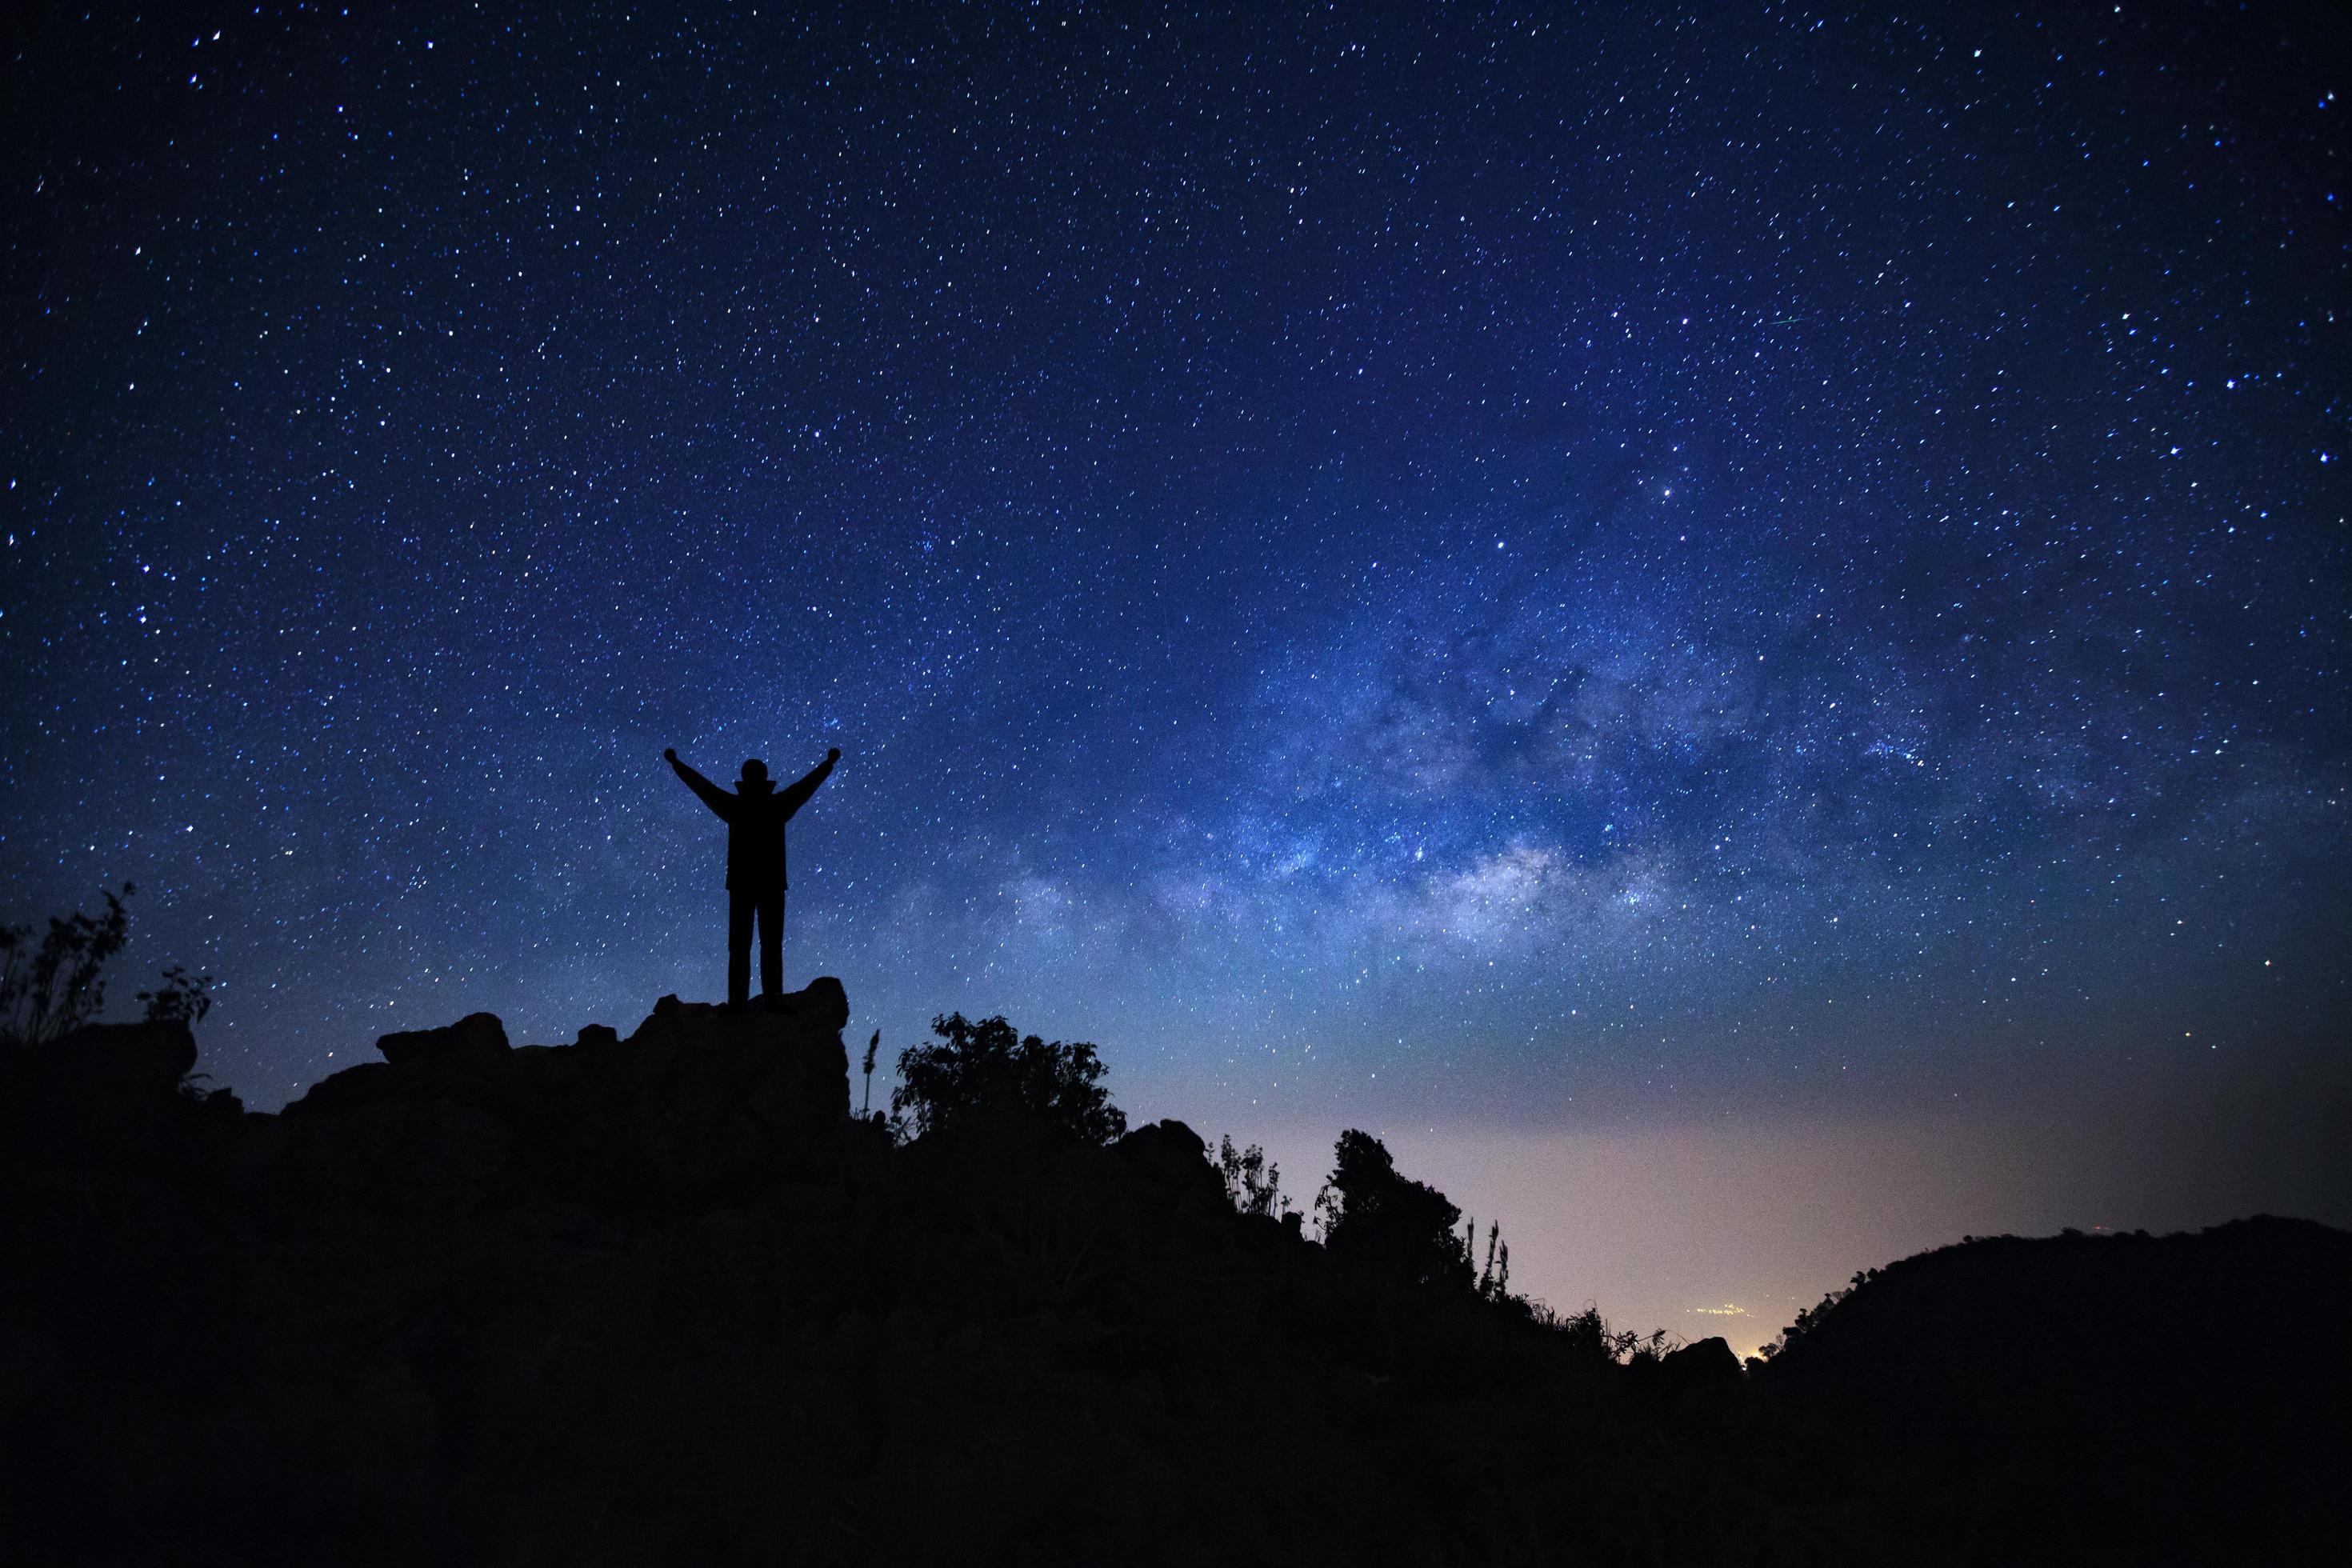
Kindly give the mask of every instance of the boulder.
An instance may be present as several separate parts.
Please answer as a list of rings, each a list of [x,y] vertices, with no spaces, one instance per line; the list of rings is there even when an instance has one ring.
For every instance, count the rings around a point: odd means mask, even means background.
[[[16,1077],[52,1092],[84,1093],[145,1100],[175,1095],[181,1081],[194,1067],[198,1051],[187,1024],[178,1021],[90,1025],[41,1046],[25,1049],[12,1068]]]
[[[494,1014],[476,1013],[443,1028],[390,1033],[378,1039],[377,1047],[386,1060],[396,1068],[415,1067],[430,1070],[495,1068],[505,1061],[510,1047],[501,1022]]]
[[[751,1093],[762,1120],[835,1122],[847,1120],[849,1110],[848,1057],[840,1034],[850,1014],[845,990],[838,979],[824,975],[800,992],[754,1001],[740,1008],[682,1002],[673,994],[659,999],[653,1012],[624,1043],[632,1072],[675,1077],[681,1086],[726,1086]]]
[[[398,1099],[398,1071],[388,1062],[362,1062],[313,1083],[303,1095],[284,1106],[281,1116],[298,1120],[320,1114],[344,1113]]]
[[[1222,1176],[1209,1162],[1204,1142],[1185,1122],[1168,1119],[1131,1131],[1111,1146],[1112,1156],[1128,1173],[1144,1186],[1181,1202],[1225,1207],[1225,1197]]]
[[[819,976],[802,991],[756,998],[739,1007],[703,1003],[686,1003],[674,994],[659,997],[652,1013],[628,1038],[628,1043],[656,1045],[693,1037],[704,1038],[815,1039],[836,1035],[846,1024],[850,1014],[845,988],[837,977]]]
[[[1708,1336],[1664,1354],[1659,1364],[1659,1382],[1680,1395],[1700,1399],[1736,1396],[1745,1378],[1738,1359],[1722,1336]]]
[[[744,1194],[833,1167],[842,1157],[850,1104],[847,1055],[840,1033],[849,1009],[840,981],[824,976],[800,992],[733,1009],[665,996],[626,1040],[607,1025],[584,1026],[573,1046],[510,1047],[499,1019],[481,1012],[445,1027],[388,1034],[378,1043],[384,1060],[358,1064],[320,1081],[286,1109],[288,1169],[298,1182],[334,1186],[420,1212],[463,1210],[509,1184],[600,1202],[733,1201]]]
[[[0,1056],[0,1141],[23,1152],[37,1147],[72,1150],[77,1160],[112,1160],[131,1150],[143,1156],[156,1129],[180,1110],[182,1082],[196,1063],[197,1048],[185,1023],[174,1021],[90,1026],[39,1046],[14,1048]]]
[[[835,1033],[846,1026],[850,1013],[845,988],[838,977],[819,976],[802,991],[775,998],[772,1004],[797,1020],[804,1028]]]
[[[347,1114],[373,1107],[456,1100],[494,1103],[501,1099],[507,1074],[515,1059],[500,1020],[493,1014],[477,1013],[444,1027],[387,1034],[376,1042],[383,1061],[357,1063],[318,1082],[285,1108],[285,1114],[299,1119],[320,1114]]]

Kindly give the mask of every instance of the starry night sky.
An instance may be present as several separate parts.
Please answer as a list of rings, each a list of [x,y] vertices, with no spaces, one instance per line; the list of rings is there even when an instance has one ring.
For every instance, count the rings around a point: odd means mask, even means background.
[[[136,879],[127,993],[173,959],[220,977],[202,1068],[267,1110],[403,1028],[495,1010],[520,1043],[723,989],[722,831],[659,760],[665,744],[722,781],[754,754],[791,778],[838,744],[843,765],[794,826],[787,984],[836,973],[888,1057],[949,1008],[1101,1044],[1122,1104],[1267,1143],[1309,1197],[1340,1125],[1368,1125],[1515,1242],[1516,1284],[1747,1348],[1849,1270],[1974,1230],[2202,1224],[2261,1207],[2352,1223],[2339,1122],[2352,1113],[2347,542],[2352,33],[2336,6],[1924,7],[1899,19],[1752,5],[1660,8],[987,6],[922,14],[857,5],[745,9],[193,7],[162,18],[47,13],[6,40],[5,545],[0,555],[0,916],[27,921]]]

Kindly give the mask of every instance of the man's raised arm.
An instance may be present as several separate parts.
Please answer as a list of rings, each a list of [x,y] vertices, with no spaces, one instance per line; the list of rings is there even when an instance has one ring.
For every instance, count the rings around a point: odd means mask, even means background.
[[[674,749],[666,749],[664,755],[682,781],[699,796],[708,806],[723,819],[731,819],[734,797],[680,760]]]
[[[826,759],[783,792],[782,802],[786,817],[796,813],[808,800],[829,775],[840,758],[840,750],[836,747],[829,750]]]

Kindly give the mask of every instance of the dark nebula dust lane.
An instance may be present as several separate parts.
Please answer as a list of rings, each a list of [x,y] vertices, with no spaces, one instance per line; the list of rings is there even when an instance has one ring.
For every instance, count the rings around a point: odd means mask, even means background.
[[[1830,1257],[1839,1224],[1927,1244],[1953,1224],[2207,1223],[2250,1205],[2352,1219],[2346,1174],[2295,1130],[2345,1095],[2347,827],[2347,23],[2331,8],[2155,5],[1904,17],[1785,7],[1495,7],[1385,16],[1274,9],[506,7],[445,17],[216,6],[139,17],[47,9],[6,45],[5,531],[0,559],[0,870],[18,921],[137,881],[135,966],[185,961],[221,977],[204,1068],[265,1108],[367,1051],[375,1035],[489,1008],[534,1040],[724,986],[722,845],[660,756],[795,777],[839,746],[839,773],[794,822],[785,984],[834,973],[892,1048],[950,1008],[1099,1043],[1129,1104],[1311,1149],[1353,1121],[1484,1172],[1530,1139],[1560,1184],[1630,1138],[1624,1170],[1717,1171],[1719,1194],[1783,1176],[1800,1195],[1746,1232],[1762,1253]],[[1573,1259],[1681,1225],[1657,1183],[1565,1210],[1549,1186],[1496,1176],[1487,1194],[1568,1293],[1611,1289]],[[2049,1170],[2029,1202],[1965,1171]],[[1858,1185],[1887,1194],[1867,1220],[1825,1202]]]

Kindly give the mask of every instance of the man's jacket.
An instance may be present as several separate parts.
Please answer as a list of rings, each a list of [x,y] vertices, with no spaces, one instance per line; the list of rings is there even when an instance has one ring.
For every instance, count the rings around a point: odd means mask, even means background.
[[[787,887],[785,824],[807,802],[835,765],[828,759],[778,794],[772,780],[740,780],[737,792],[725,791],[680,761],[671,763],[680,778],[729,826],[727,888],[749,891]]]

